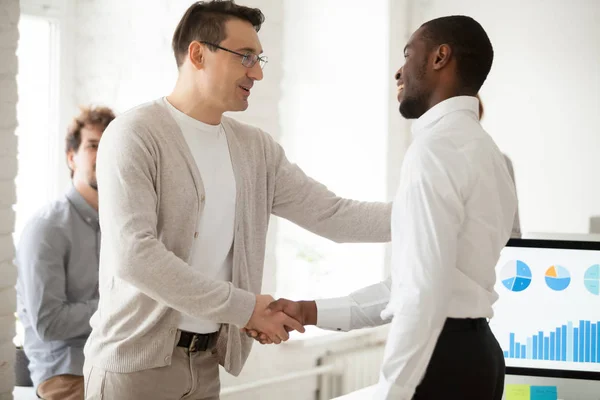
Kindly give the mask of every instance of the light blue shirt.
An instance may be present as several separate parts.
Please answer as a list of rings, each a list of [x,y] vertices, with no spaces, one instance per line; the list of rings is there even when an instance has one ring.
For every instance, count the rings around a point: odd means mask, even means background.
[[[30,361],[29,367],[35,388],[42,382],[54,376],[65,374],[82,375],[84,362],[83,347],[91,331],[89,320],[98,306],[98,276],[100,237],[98,212],[87,203],[72,186],[63,197],[45,207],[34,215],[23,230],[18,245],[16,262],[18,267],[17,296],[18,316],[24,327],[24,350]]]

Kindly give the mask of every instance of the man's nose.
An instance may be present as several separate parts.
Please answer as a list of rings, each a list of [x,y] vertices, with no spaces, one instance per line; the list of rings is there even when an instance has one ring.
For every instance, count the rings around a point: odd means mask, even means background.
[[[263,79],[263,71],[260,65],[260,62],[256,62],[254,66],[250,68],[249,69],[247,75],[250,78],[256,81],[259,81]]]
[[[402,69],[404,68],[402,67],[396,72],[395,77],[396,81],[397,80],[401,79],[402,73]]]

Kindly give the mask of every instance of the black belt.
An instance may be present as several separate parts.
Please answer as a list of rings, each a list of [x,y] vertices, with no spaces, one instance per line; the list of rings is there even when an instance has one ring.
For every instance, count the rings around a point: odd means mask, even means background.
[[[443,330],[459,331],[470,330],[477,330],[482,328],[488,325],[487,318],[474,318],[476,319],[468,318],[463,319],[453,318],[447,318],[444,326]]]
[[[215,346],[217,341],[218,336],[218,332],[204,334],[189,332],[180,330],[180,337],[177,346],[187,348],[189,352],[207,351],[209,349]]]

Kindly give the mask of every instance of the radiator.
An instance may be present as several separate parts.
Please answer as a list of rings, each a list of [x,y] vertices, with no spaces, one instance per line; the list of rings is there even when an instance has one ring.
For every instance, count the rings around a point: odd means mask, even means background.
[[[321,375],[317,399],[322,400],[328,400],[334,397],[338,397],[377,383],[379,376],[384,350],[384,343],[378,344],[360,348],[356,348],[342,352],[336,353],[329,353],[319,359],[318,366],[323,367],[334,366],[333,373]]]
[[[384,350],[384,342],[381,342],[362,347],[349,349],[338,352],[328,352],[318,359],[316,366],[308,370],[295,372],[285,375],[277,376],[235,386],[223,388],[220,396],[226,398],[230,396],[241,396],[245,393],[261,390],[281,384],[292,385],[305,378],[312,377],[318,377],[316,400],[329,400],[377,383]],[[264,395],[259,398],[266,398],[280,399],[275,388],[272,395]]]

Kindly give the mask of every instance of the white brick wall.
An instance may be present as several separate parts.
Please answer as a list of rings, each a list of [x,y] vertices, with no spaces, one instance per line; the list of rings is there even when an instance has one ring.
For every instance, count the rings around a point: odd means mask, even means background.
[[[15,354],[13,339],[15,332],[15,324],[16,296],[14,288],[16,280],[16,269],[12,261],[14,257],[14,248],[12,236],[14,225],[14,214],[12,207],[16,199],[14,180],[17,169],[17,140],[14,133],[17,123],[16,117],[17,87],[16,83],[17,63],[16,51],[18,40],[19,0],[3,0],[0,4],[0,400],[11,399],[14,382],[13,366]]]

